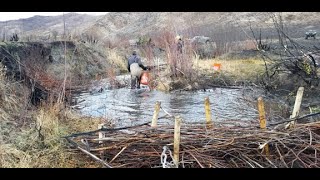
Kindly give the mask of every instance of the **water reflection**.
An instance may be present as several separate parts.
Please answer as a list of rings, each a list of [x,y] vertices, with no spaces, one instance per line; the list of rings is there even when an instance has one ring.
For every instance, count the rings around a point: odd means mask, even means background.
[[[209,97],[211,105],[211,110],[212,116],[215,121],[238,120],[251,120],[257,117],[257,113],[256,109],[242,99],[242,94],[241,90],[233,89],[224,89],[218,88],[205,91],[188,92],[186,91],[170,93],[166,93],[158,91],[137,91],[125,88],[120,88],[122,89],[107,90],[99,94],[94,95],[86,94],[82,94],[76,97],[80,103],[77,106],[81,114],[98,117],[105,117],[113,119],[117,126],[133,125],[151,121],[153,114],[156,101],[160,101],[163,109],[174,116],[179,115],[187,122],[205,122],[205,116],[204,101],[205,97]],[[159,120],[159,123],[163,122],[165,123],[172,122],[172,118],[166,118]],[[162,110],[160,110],[159,117],[163,117],[167,114]]]

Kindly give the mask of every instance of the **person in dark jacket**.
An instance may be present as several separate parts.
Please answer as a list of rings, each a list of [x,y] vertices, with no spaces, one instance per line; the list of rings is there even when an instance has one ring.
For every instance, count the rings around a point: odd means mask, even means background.
[[[142,73],[143,70],[147,70],[147,67],[144,66],[141,61],[141,58],[138,56],[136,51],[133,51],[132,55],[128,58],[128,62],[127,66],[129,73],[130,71],[131,77],[131,89],[140,88],[140,81]]]
[[[181,55],[183,51],[183,43],[182,39],[179,39],[177,43],[177,50]]]
[[[183,50],[184,43],[181,36],[177,36],[176,39],[177,48],[177,52],[180,52],[178,53],[182,54]]]

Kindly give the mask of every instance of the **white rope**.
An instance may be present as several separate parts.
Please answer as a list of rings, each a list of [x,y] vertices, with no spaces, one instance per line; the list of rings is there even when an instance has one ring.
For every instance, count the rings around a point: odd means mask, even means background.
[[[163,109],[161,105],[160,108],[168,115],[170,116],[168,117],[175,117],[169,113],[164,109]]]
[[[168,149],[169,153],[169,154],[172,160],[173,160],[172,152],[171,151],[167,146],[163,146],[163,151],[161,155],[161,163],[163,168],[174,168],[175,166],[173,161],[167,162],[167,156],[166,152]]]

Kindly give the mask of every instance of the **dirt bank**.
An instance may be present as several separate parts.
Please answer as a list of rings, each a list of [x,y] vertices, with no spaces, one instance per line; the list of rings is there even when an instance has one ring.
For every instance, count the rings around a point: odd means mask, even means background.
[[[84,43],[77,43],[69,41],[65,42],[61,41],[48,43],[32,42],[4,42],[0,43],[0,62],[5,68],[7,77],[15,79],[16,81],[23,82],[30,89],[32,93],[30,96],[34,104],[38,104],[41,99],[47,99],[50,93],[54,96],[60,93],[63,84],[70,90],[83,86],[90,80],[94,78],[98,75],[105,74],[107,68],[110,66],[105,55]],[[64,84],[64,78],[66,74],[66,81]]]

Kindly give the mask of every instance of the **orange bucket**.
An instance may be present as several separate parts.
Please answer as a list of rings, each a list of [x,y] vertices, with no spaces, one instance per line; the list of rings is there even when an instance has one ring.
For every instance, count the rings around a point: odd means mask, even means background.
[[[150,76],[148,72],[143,72],[141,76],[140,83],[140,84],[147,85],[148,85],[148,84],[150,80]]]
[[[215,63],[213,64],[213,68],[215,71],[219,71],[221,68],[221,64],[219,63]]]

